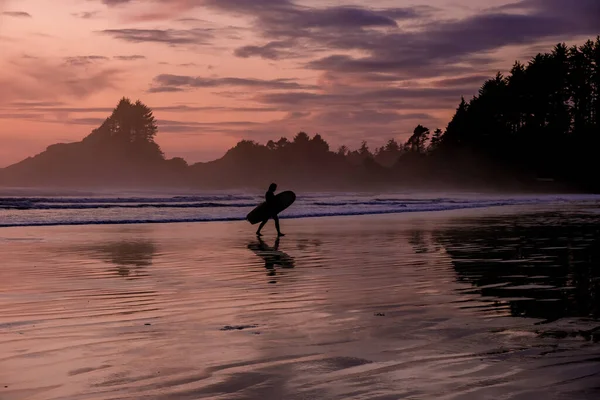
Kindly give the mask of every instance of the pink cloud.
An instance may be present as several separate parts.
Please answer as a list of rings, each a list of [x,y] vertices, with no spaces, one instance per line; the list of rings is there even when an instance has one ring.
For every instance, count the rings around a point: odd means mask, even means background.
[[[54,63],[40,59],[23,59],[13,63],[12,73],[6,70],[0,76],[0,85],[3,89],[0,98],[0,103],[23,100],[36,100],[40,99],[49,100],[65,98],[73,99],[82,99],[104,90],[117,87],[121,79],[122,70],[114,68],[104,68],[100,67],[90,68],[79,68],[76,64]]]

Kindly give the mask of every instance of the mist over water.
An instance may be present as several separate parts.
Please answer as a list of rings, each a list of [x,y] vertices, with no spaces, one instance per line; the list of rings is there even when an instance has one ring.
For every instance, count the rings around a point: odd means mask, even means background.
[[[23,226],[109,224],[161,223],[244,220],[247,213],[264,200],[263,193],[225,192],[172,194],[158,193],[125,193],[115,194],[106,192],[102,194],[38,195],[0,196],[0,227]],[[600,200],[600,195],[495,195],[443,193],[297,193],[297,201],[281,214],[281,218],[296,218],[353,215],[384,214],[438,211],[499,206],[535,204],[567,204],[574,201],[595,203]]]

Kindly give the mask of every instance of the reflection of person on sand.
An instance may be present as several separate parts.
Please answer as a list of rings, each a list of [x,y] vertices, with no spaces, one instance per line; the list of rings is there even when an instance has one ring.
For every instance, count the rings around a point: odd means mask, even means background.
[[[151,242],[143,240],[135,241],[118,241],[90,247],[87,251],[91,254],[93,258],[98,258],[104,261],[109,262],[117,266],[117,271],[120,276],[130,276],[131,272],[142,267],[147,267],[152,265],[154,257],[158,250],[155,244]]]
[[[262,236],[261,231],[270,218],[274,220],[278,236],[285,236],[280,230],[279,219],[276,212],[270,212],[266,219],[262,221],[256,233],[258,236]],[[278,186],[273,182],[269,187],[268,191],[266,192],[265,197],[266,203],[270,210],[273,210],[275,206],[275,197],[274,193]]]
[[[276,240],[273,247],[268,246],[259,236],[258,243],[254,242],[249,244],[247,247],[260,257],[264,259],[266,269],[273,270],[276,265],[286,268],[294,268],[295,261],[293,257],[286,253],[278,250],[280,241],[278,237]]]

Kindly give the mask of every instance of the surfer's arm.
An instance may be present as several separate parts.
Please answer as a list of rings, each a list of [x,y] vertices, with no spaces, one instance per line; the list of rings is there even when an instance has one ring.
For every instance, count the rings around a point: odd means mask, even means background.
[[[267,203],[268,204],[270,205],[274,203],[274,199],[275,197],[273,193],[271,192],[267,192],[265,195],[265,199]]]

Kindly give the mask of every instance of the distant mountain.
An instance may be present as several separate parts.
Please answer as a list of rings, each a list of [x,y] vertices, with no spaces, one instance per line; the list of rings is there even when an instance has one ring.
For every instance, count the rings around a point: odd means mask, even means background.
[[[4,185],[19,186],[98,187],[98,186],[111,187],[149,186],[181,184],[186,180],[185,173],[187,165],[183,159],[165,160],[163,153],[154,141],[158,129],[151,110],[139,101],[133,103],[124,97],[108,118],[80,142],[53,144],[41,153],[5,168],[0,176]]]

